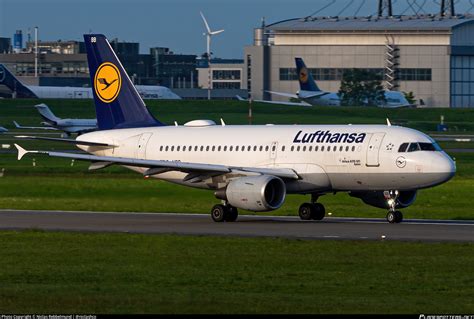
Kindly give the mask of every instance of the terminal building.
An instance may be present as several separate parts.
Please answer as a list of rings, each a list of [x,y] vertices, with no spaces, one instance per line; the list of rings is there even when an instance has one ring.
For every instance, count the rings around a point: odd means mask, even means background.
[[[425,15],[421,16],[355,17],[313,17],[285,20],[255,29],[253,45],[245,48],[244,62],[247,73],[247,86],[250,96],[254,99],[279,99],[268,95],[267,90],[294,93],[299,90],[294,57],[302,57],[322,90],[334,92],[339,91],[342,75],[346,69],[369,69],[383,75],[385,89],[414,93],[417,102],[428,107],[474,107],[474,17],[470,15],[443,16],[439,15]]]

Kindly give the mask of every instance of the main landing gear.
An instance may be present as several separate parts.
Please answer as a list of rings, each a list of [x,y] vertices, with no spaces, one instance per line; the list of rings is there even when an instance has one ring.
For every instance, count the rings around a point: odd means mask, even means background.
[[[389,211],[387,214],[386,218],[389,223],[398,223],[402,222],[403,218],[403,213],[397,210],[396,211],[396,206],[398,195],[399,197],[399,192],[395,190],[396,191],[386,191],[384,192],[384,196],[387,201],[387,203],[389,207]]]
[[[237,220],[238,216],[238,209],[228,204],[218,204],[213,206],[211,210],[211,215],[212,219],[216,222],[234,222]]]
[[[300,206],[299,211],[299,215],[302,220],[322,220],[325,216],[325,209],[323,205],[319,203],[316,203],[317,199],[317,196],[313,195],[312,196],[311,203],[304,203]]]

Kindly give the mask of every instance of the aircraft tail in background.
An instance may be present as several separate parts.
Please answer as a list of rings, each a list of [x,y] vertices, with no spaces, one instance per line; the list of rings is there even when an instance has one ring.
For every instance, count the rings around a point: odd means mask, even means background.
[[[28,87],[23,84],[8,70],[4,64],[0,64],[0,85],[4,85],[10,89],[11,91],[15,93],[17,98],[38,98],[35,93],[28,88]]]
[[[317,92],[321,91],[319,87],[317,85],[311,73],[307,68],[302,58],[295,58],[295,60],[297,71],[298,80],[300,85],[300,90],[305,91],[312,91]]]

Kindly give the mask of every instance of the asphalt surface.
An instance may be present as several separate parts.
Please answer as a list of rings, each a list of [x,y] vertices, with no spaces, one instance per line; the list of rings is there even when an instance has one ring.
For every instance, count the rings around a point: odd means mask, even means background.
[[[384,219],[352,218],[334,218],[328,217],[321,221],[302,221],[297,217],[249,216],[239,216],[238,222],[230,223],[214,223],[209,215],[140,213],[38,211],[0,210],[0,229],[7,230],[37,229],[48,230],[92,232],[114,232],[164,234],[229,236],[252,237],[275,237],[308,239],[375,240],[426,241],[436,242],[447,241],[474,242],[474,221],[408,220],[400,224],[390,224]]]

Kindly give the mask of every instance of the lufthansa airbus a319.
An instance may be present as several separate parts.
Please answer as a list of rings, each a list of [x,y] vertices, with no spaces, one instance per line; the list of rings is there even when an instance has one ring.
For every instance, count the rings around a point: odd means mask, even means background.
[[[28,151],[17,145],[19,160],[27,153],[38,153],[55,157],[91,161],[90,169],[100,169],[114,164],[122,165],[148,177],[153,177],[181,185],[211,190],[222,203],[211,208],[211,216],[215,222],[233,222],[238,218],[238,208],[259,212],[276,210],[283,205],[287,194],[302,194],[311,195],[311,200],[299,207],[299,216],[304,220],[322,220],[325,215],[325,207],[317,200],[325,194],[343,192],[360,199],[370,205],[388,210],[387,219],[390,223],[402,222],[402,213],[398,210],[414,203],[418,190],[435,186],[448,181],[454,176],[456,170],[455,163],[436,143],[433,139],[423,133],[412,129],[388,125],[270,125],[250,126],[218,125],[208,120],[197,120],[189,122],[182,126],[166,126],[156,119],[148,110],[104,35],[84,35],[87,50],[90,75],[93,81],[98,130],[80,135],[75,140],[65,139],[67,143],[73,143],[88,154],[78,154],[49,151]],[[104,82],[111,85],[104,89]]]

